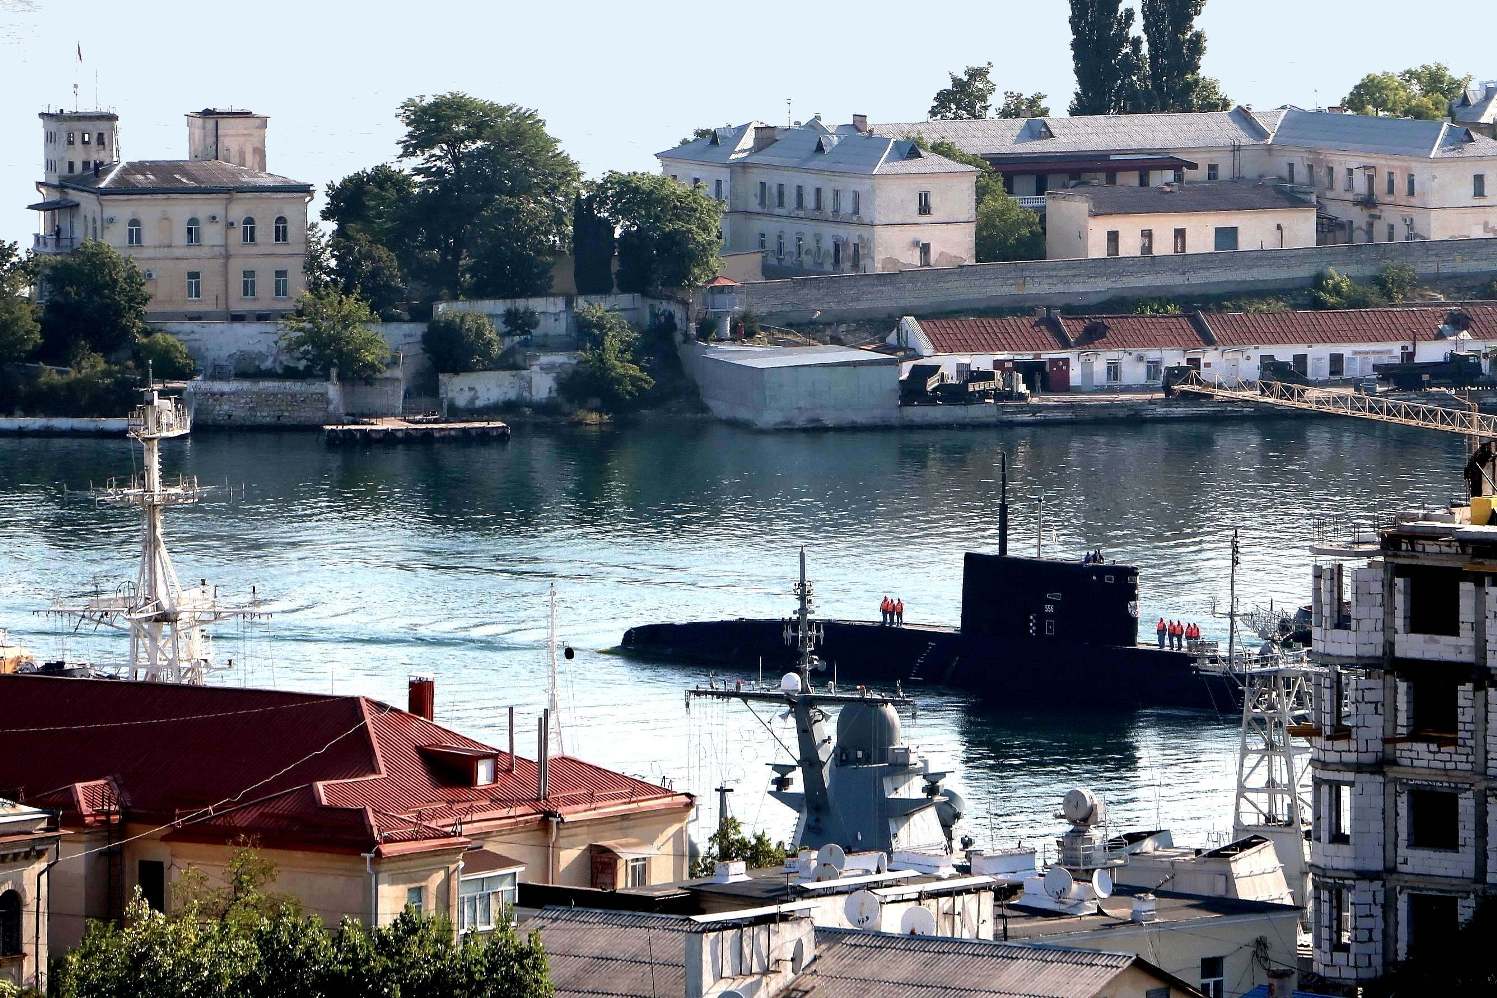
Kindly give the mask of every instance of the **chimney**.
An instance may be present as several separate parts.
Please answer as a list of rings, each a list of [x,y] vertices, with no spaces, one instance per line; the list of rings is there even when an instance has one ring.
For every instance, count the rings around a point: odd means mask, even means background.
[[[767,148],[777,140],[777,128],[772,125],[755,125],[751,152],[757,152]]]
[[[537,800],[544,801],[549,797],[549,747],[548,743],[549,727],[549,709],[544,709],[538,719],[537,754],[536,764],[537,770]]]
[[[408,680],[408,712],[434,722],[434,678],[426,675],[411,675]]]
[[[865,134],[869,133],[868,119],[866,114],[854,114],[852,117],[852,126],[857,132]]]
[[[1157,921],[1157,908],[1155,895],[1148,893],[1143,893],[1133,897],[1132,901],[1130,918],[1132,922],[1142,924]]]
[[[1291,968],[1281,967],[1276,967],[1268,970],[1268,992],[1269,998],[1291,998],[1297,988],[1297,971]]]

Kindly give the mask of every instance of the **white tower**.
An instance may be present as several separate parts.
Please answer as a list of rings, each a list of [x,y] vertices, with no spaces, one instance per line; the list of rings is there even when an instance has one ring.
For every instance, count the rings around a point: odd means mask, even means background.
[[[268,117],[244,110],[205,108],[187,115],[190,160],[220,160],[261,172],[266,172],[266,140]]]
[[[1309,679],[1314,669],[1301,659],[1289,659],[1282,664],[1243,669],[1243,708],[1234,814],[1234,839],[1256,834],[1272,841],[1296,905],[1308,904],[1306,834],[1310,827],[1311,811],[1309,800],[1309,744],[1294,732],[1310,722],[1312,705]]]
[[[50,110],[38,113],[43,125],[43,170],[45,182],[53,184],[63,177],[92,173],[96,163],[102,171],[119,162],[118,115],[103,110],[70,112]]]
[[[131,679],[201,685],[213,664],[206,625],[229,619],[263,619],[253,600],[249,606],[235,607],[218,603],[216,589],[203,582],[188,591],[182,588],[164,541],[163,514],[167,506],[196,502],[203,493],[195,478],[180,477],[173,483],[162,482],[159,451],[160,440],[186,435],[190,429],[190,415],[178,399],[162,399],[154,388],[146,388],[146,402],[129,416],[128,433],[143,447],[143,473],[123,485],[110,484],[99,496],[102,501],[141,507],[143,515],[141,558],[135,583],[123,583],[112,596],[98,595],[76,606],[56,604],[48,612],[129,632],[130,642],[128,675]]]

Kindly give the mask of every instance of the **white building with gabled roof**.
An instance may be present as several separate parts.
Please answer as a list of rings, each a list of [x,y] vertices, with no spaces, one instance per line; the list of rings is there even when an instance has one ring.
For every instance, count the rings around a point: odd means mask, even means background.
[[[724,204],[723,237],[725,252],[760,251],[766,276],[878,272],[959,265],[975,261],[975,168],[929,153],[911,141],[870,134],[864,116],[855,116],[852,123],[831,129],[817,117],[803,125],[780,127],[757,121],[711,131],[709,135],[656,154],[665,175],[700,189]]]

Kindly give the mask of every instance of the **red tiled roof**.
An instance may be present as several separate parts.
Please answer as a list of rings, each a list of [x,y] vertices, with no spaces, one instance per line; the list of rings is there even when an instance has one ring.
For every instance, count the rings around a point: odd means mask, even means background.
[[[1166,315],[1150,316],[1128,315],[1078,316],[1060,316],[1061,324],[1070,341],[1079,349],[1106,350],[1169,349],[1201,349],[1207,345],[1197,331],[1189,315]],[[1096,323],[1105,323],[1106,331],[1102,338],[1088,338],[1085,331]]]
[[[1464,312],[1470,319],[1470,337],[1482,340],[1497,340],[1497,304],[1452,304],[1431,306],[1401,307],[1330,311],[1299,311],[1255,314],[1233,313],[1207,314],[1205,319],[1217,342],[1223,346],[1252,346],[1266,344],[1340,344],[1430,341],[1438,338],[1437,331],[1453,310]]]
[[[252,833],[266,843],[305,848],[366,851],[399,843],[457,844],[453,829],[459,821],[471,831],[484,823],[529,822],[548,812],[574,815],[689,806],[688,796],[569,757],[552,759],[548,799],[536,800],[536,765],[516,757],[512,774],[505,752],[368,698],[243,689],[12,675],[0,677],[0,787],[20,800],[63,810],[65,822],[84,823],[97,818],[107,780],[131,820],[165,823],[191,815],[196,820],[169,833],[174,837],[217,841]],[[421,750],[434,745],[480,751],[498,758],[497,783],[476,788],[458,780],[440,760]]]
[[[918,323],[938,354],[1029,352],[1046,352],[1066,349],[1045,319],[1037,317],[983,317],[948,319],[921,319]]]

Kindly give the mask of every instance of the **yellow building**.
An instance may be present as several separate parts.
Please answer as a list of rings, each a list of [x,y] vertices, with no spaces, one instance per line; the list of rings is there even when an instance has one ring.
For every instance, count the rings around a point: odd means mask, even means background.
[[[0,785],[37,789],[24,802],[59,811],[66,836],[52,879],[54,896],[50,940],[58,951],[78,944],[87,918],[117,918],[136,888],[154,908],[171,910],[173,883],[191,868],[218,879],[240,843],[253,842],[279,871],[271,890],[291,895],[331,922],[346,915],[383,925],[407,907],[445,914],[461,930],[483,931],[514,898],[518,881],[616,888],[678,880],[687,874],[689,796],[562,755],[538,764],[441,727],[431,720],[430,685],[413,681],[412,712],[362,697],[13,675],[0,677]]]
[[[46,884],[48,861],[61,836],[47,813],[0,798],[0,981],[28,987],[40,986],[48,957],[48,893]]]
[[[153,319],[268,319],[291,310],[305,287],[303,264],[306,247],[307,206],[313,194],[313,185],[265,172],[267,117],[247,111],[206,109],[188,114],[188,160],[122,160],[115,113],[43,111],[44,179],[36,185],[43,199],[28,207],[38,212],[39,226],[33,247],[38,254],[70,253],[89,239],[102,240],[133,261],[144,271],[151,297],[147,312]]]

